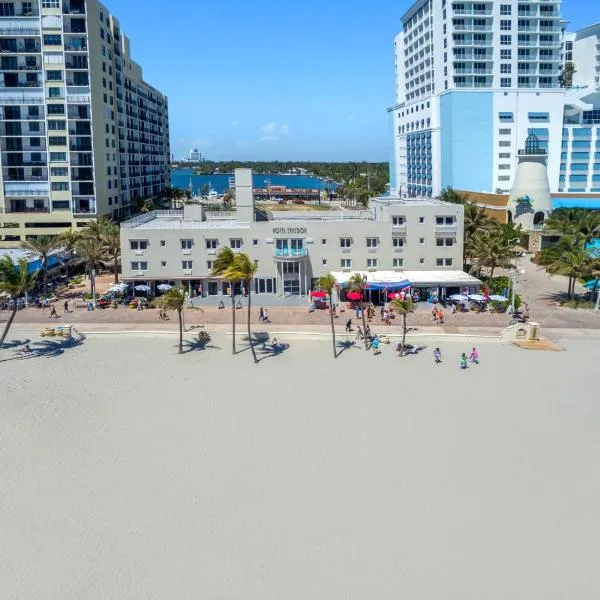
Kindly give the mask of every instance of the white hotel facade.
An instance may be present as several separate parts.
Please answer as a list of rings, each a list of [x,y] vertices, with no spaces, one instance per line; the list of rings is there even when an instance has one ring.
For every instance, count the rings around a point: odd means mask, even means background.
[[[560,0],[419,0],[402,16],[402,31],[395,39],[396,103],[389,111],[394,131],[394,155],[391,165],[391,192],[402,197],[423,196],[436,197],[443,188],[450,186],[456,189],[507,194],[511,189],[517,164],[518,149],[523,148],[528,135],[535,134],[548,154],[548,170],[551,192],[600,193],[600,24],[572,33],[567,33],[567,24],[561,17]],[[560,88],[559,78],[563,64],[572,62],[576,70],[571,89]]]

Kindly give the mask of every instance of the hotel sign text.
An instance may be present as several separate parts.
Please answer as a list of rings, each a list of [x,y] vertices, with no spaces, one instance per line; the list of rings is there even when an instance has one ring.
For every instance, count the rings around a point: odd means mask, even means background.
[[[307,230],[305,227],[289,227],[287,228],[273,228],[273,234],[277,235],[286,234],[295,234],[293,235],[302,234],[306,234]]]

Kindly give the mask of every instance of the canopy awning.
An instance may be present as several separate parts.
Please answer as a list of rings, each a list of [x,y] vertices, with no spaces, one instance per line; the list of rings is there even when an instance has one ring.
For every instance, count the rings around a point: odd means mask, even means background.
[[[436,271],[372,271],[336,272],[332,273],[339,285],[343,287],[355,273],[366,276],[368,289],[402,289],[406,287],[473,287],[477,288],[482,285],[480,280],[465,272],[456,270],[440,270]]]

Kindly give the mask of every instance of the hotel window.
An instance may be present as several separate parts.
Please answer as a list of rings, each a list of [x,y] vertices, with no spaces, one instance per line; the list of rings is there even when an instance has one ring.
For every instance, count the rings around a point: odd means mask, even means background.
[[[366,238],[366,244],[367,248],[376,248],[378,245],[378,238],[373,238],[369,237],[371,238]]]
[[[511,49],[501,49],[500,54],[500,56],[501,60],[510,60],[511,58]]]
[[[396,248],[400,248],[404,247],[404,238],[397,237],[393,237],[395,238],[392,238],[393,247]]]
[[[343,238],[340,238],[340,247],[343,248],[351,248],[352,244],[352,239],[347,237]]]
[[[405,218],[402,216],[395,216],[393,217],[392,218],[392,225],[395,226],[400,226],[404,225],[405,221]]]
[[[436,218],[436,225],[453,225],[455,221],[453,216],[447,217],[439,216],[437,217]]]
[[[54,70],[48,70],[50,71],[46,71],[46,80],[49,81],[62,81],[62,71]]]
[[[183,239],[181,240],[180,241],[182,250],[191,250],[193,245],[193,240],[191,239]]]
[[[424,258],[420,258],[419,260],[419,264],[423,264],[425,263],[425,259]]]
[[[68,176],[68,168],[66,167],[51,167],[51,175],[54,176],[61,177]]]
[[[511,146],[511,142],[509,141],[499,141],[499,147],[509,147]]]
[[[500,128],[502,129],[499,129],[499,135],[511,135],[511,129],[504,128]]]
[[[130,249],[135,251],[136,250],[146,250],[148,246],[148,244],[147,240],[131,240],[130,243]]]
[[[325,258],[323,259],[322,260],[322,265],[325,266],[327,265],[327,259]]]
[[[69,183],[67,182],[53,182],[52,181],[51,186],[52,191],[69,191]]]
[[[448,247],[452,247],[454,244],[454,239],[452,238],[437,238],[436,241],[436,246],[439,247],[444,247],[444,246]]]
[[[64,152],[50,152],[50,162],[66,162],[66,153]]]
[[[253,246],[258,246],[258,239],[253,239]]]
[[[212,271],[213,267],[213,261],[211,260],[209,260],[206,262],[207,270]]]
[[[60,0],[42,0],[42,8],[59,8],[60,6]]]
[[[402,258],[394,258],[393,261],[393,267],[396,268],[403,268],[404,266],[404,259]]]
[[[510,159],[511,155],[510,153],[499,153],[499,155],[498,155],[500,159]]]
[[[238,238],[233,238],[229,240],[230,244],[231,249],[241,249],[242,245],[242,239]]]
[[[511,15],[512,8],[511,5],[507,4],[501,4],[500,7],[500,14],[503,16],[507,16]]]
[[[165,261],[161,261],[161,268],[166,268],[167,266],[167,262]]]
[[[453,259],[451,258],[445,258],[444,261],[444,266],[452,266],[453,264]]]
[[[419,223],[422,224],[425,222],[425,218],[423,217],[419,217]]]
[[[216,239],[206,239],[206,249],[210,250],[214,250],[217,248],[218,244],[218,240]]]
[[[62,136],[52,136],[50,137],[49,138],[49,146],[62,146],[66,145],[67,141],[66,142],[66,137]]]
[[[510,176],[506,175],[501,175],[503,176],[499,176],[498,179],[500,181],[508,181],[510,180]]]
[[[348,258],[342,258],[340,262],[341,268],[351,268],[352,266],[352,260]]]
[[[189,260],[186,260],[182,261],[182,269],[185,270],[191,270],[192,268],[193,262]]]
[[[500,164],[499,166],[499,170],[509,170],[510,168],[510,164]]]
[[[377,268],[378,260],[379,259],[373,258],[368,258],[367,261],[367,268]]]
[[[42,37],[44,38],[43,39],[44,45],[50,45],[57,46],[61,45],[62,41],[61,35],[47,34]]]
[[[506,64],[502,63],[500,66],[500,72],[504,74],[509,74],[511,73],[512,65],[510,64]]]
[[[48,120],[48,130],[51,131],[65,131],[66,129],[66,121],[64,120]]]
[[[500,44],[503,45],[511,45],[512,41],[512,39],[511,35],[501,35],[500,38]]]
[[[419,238],[419,243],[420,245],[424,245],[425,243],[425,238]]]
[[[326,245],[327,243],[327,239],[323,238],[321,241],[322,245]]]
[[[134,271],[146,271],[148,267],[147,268],[148,263],[144,261],[140,262],[131,262],[131,269]]]
[[[500,25],[501,31],[510,31],[511,29],[511,21],[509,20],[501,20]]]

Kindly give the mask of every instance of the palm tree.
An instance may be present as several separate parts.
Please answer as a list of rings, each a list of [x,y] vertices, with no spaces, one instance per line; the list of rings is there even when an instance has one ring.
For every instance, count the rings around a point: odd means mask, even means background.
[[[216,258],[213,262],[213,267],[212,274],[214,276],[226,279],[225,273],[229,272],[233,263],[235,256],[231,248],[224,246],[218,253]],[[234,281],[230,280],[229,282],[232,307],[232,327],[233,331],[232,340],[232,353],[236,354],[236,325],[235,290]]]
[[[403,322],[402,341],[400,351],[400,356],[403,356],[404,352],[407,328],[406,325],[406,317],[408,313],[412,313],[415,308],[415,304],[410,296],[411,295],[406,295],[404,299],[399,299],[392,301],[392,307],[396,309],[400,315],[401,313],[403,318]]]
[[[468,200],[468,195],[463,193],[457,192],[450,186],[445,188],[441,190],[440,199],[441,201],[456,204],[465,204]]]
[[[85,265],[90,278],[90,289],[93,297],[95,293],[95,271],[104,261],[106,257],[105,251],[105,247],[101,239],[85,235],[76,243],[75,250],[79,258]]]
[[[360,294],[360,302],[362,319],[364,336],[365,351],[369,349],[366,331],[365,312],[364,301],[365,291],[367,287],[367,276],[359,273],[354,273],[350,278],[348,282],[349,289],[352,291]]]
[[[90,221],[85,230],[84,236],[89,237],[94,237],[100,239],[104,236],[106,231],[110,229],[114,224],[110,218],[106,216],[101,216],[96,220]]]
[[[333,274],[329,273],[319,278],[319,287],[329,294],[329,313],[331,325],[333,348],[333,354],[334,358],[337,358],[336,342],[333,309],[333,291],[337,285],[337,281]]]
[[[160,306],[167,310],[174,310],[178,312],[179,328],[179,339],[178,354],[183,354],[183,315],[182,315],[186,299],[186,294],[184,288],[180,286],[172,288],[166,293],[160,297],[159,302]]]
[[[118,274],[118,263],[121,252],[120,235],[120,230],[119,226],[115,224],[111,224],[103,233],[101,238],[104,244],[107,258],[111,260],[113,264],[114,283],[118,283],[119,279]]]
[[[561,274],[568,277],[568,285],[567,296],[569,300],[574,299],[575,292],[574,291],[577,279],[584,277],[594,272],[597,267],[598,259],[591,255],[589,251],[582,247],[580,238],[573,236],[565,236],[556,244],[542,251],[540,263],[545,266],[549,274]]]
[[[32,291],[35,286],[38,277],[39,269],[32,273],[28,273],[28,262],[24,259],[20,259],[16,268],[9,256],[4,256],[0,261],[0,291],[6,293],[14,299],[14,305],[10,316],[4,328],[0,341],[0,346],[3,344],[17,312],[17,299],[21,296]]]
[[[77,242],[82,236],[81,232],[72,228],[68,228],[59,237],[60,244],[67,255],[71,258]],[[68,261],[64,263],[68,281]]]
[[[245,253],[235,254],[231,267],[223,273],[224,277],[230,280],[243,282],[248,294],[248,299],[247,332],[254,363],[258,363],[251,332],[251,288],[253,279],[258,269],[258,263],[254,261]]]
[[[41,269],[43,280],[43,296],[47,297],[47,265],[48,257],[52,252],[58,248],[60,244],[58,236],[46,235],[40,235],[22,243],[21,246],[25,249],[30,251],[41,258]]]

